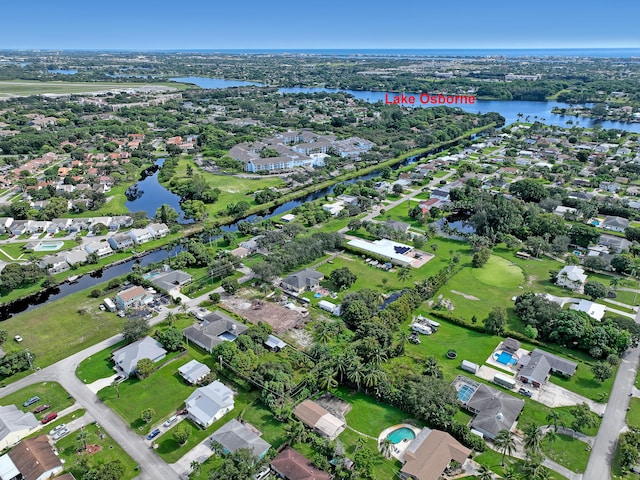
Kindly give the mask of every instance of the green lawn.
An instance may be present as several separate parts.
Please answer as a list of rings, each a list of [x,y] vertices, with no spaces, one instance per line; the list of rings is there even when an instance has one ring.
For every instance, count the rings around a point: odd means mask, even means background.
[[[86,358],[78,366],[75,373],[77,377],[85,383],[91,383],[102,378],[106,378],[115,374],[111,357],[112,353],[116,350],[124,346],[127,343],[123,340],[115,345]]]
[[[174,414],[181,407],[188,396],[194,391],[193,387],[184,382],[177,372],[178,368],[195,358],[199,361],[206,363],[211,367],[213,360],[209,354],[206,359],[194,349],[189,348],[187,354],[173,361],[167,363],[148,377],[142,380],[135,378],[131,378],[119,384],[119,399],[114,387],[108,386],[98,392],[98,397],[117,413],[135,430],[142,434],[146,434],[155,423]],[[157,414],[150,424],[146,424],[141,418],[141,411],[147,408],[153,408]]]
[[[118,460],[125,466],[125,475],[120,479],[129,480],[134,478],[139,474],[136,470],[136,462],[101,428],[97,424],[93,423],[84,427],[88,434],[87,440],[88,444],[97,444],[103,448],[99,451],[89,456],[84,454],[83,457],[87,459],[89,466],[95,466]],[[66,466],[66,471],[70,472],[78,479],[83,478],[83,472],[77,469],[76,463],[81,454],[78,453],[78,448],[82,448],[82,443],[77,440],[78,433],[75,432],[63,438],[56,443],[56,447]]]
[[[233,410],[225,415],[206,429],[201,429],[188,420],[184,420],[191,428],[191,432],[188,440],[184,445],[180,446],[174,439],[171,433],[171,430],[157,438],[156,442],[158,445],[157,452],[164,461],[168,463],[172,463],[176,461],[199,443],[233,418],[237,418],[242,411],[257,398],[259,392],[249,392],[237,388],[238,394],[234,399],[235,406]],[[228,380],[222,380],[225,384],[229,385]]]
[[[589,445],[564,434],[558,434],[557,440],[550,445],[548,441],[543,440],[542,445],[543,451],[547,457],[560,464],[577,473],[584,473],[590,456],[591,448]]]
[[[552,410],[560,416],[559,425],[565,424],[567,427],[571,428],[572,423],[575,419],[571,412],[574,407],[568,406],[562,407],[550,408],[540,403],[529,399],[525,399],[526,404],[518,420],[520,427],[529,424],[534,424],[538,426],[549,425],[547,417]],[[596,436],[602,420],[594,412],[593,417],[596,421],[596,426],[581,430],[585,435]]]
[[[517,471],[522,471],[524,465],[524,461],[513,457],[505,456],[505,466],[502,466],[502,461],[503,455],[491,449],[487,448],[487,450],[481,454],[478,455],[473,459],[482,465],[487,466],[490,470],[499,475],[504,475],[504,469],[510,465],[513,465]],[[563,480],[565,477],[542,466],[549,474],[549,480]]]
[[[640,398],[632,398],[630,401],[630,409],[626,415],[626,424],[630,427],[640,428]]]
[[[34,366],[45,367],[120,332],[125,321],[113,313],[101,311],[98,307],[102,300],[89,297],[89,290],[84,290],[55,301],[46,303],[26,312],[18,314],[3,322],[3,329],[7,330],[11,339],[18,333],[25,340],[19,344],[11,340],[5,343],[3,347],[6,353],[27,349],[35,355]],[[106,288],[106,284],[100,284],[93,288]]]
[[[408,213],[411,209],[419,204],[420,200],[411,199],[401,203],[393,208],[386,210],[384,214],[378,215],[375,219],[380,221],[393,220],[404,222],[415,228],[424,229],[424,225],[409,216]]]
[[[524,273],[520,267],[499,256],[492,255],[487,262],[482,268],[475,268],[471,270],[472,274],[479,283],[503,289],[513,289],[524,284]]]
[[[53,412],[58,412],[74,404],[75,401],[61,385],[56,382],[44,382],[28,386],[2,398],[1,405],[16,405],[19,409],[32,411],[39,406],[47,404],[51,407],[46,411],[36,415],[39,421],[47,414]],[[28,407],[22,407],[25,401],[34,396],[40,396],[40,401]]]

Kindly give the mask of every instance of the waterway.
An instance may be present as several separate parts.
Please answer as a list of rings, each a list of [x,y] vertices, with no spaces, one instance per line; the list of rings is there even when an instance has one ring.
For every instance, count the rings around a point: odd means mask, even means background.
[[[551,113],[552,107],[571,108],[569,104],[551,101],[547,102],[492,100],[476,100],[474,104],[463,104],[453,105],[473,113],[480,113],[497,112],[506,118],[506,124],[514,123],[519,120],[518,114],[522,114],[522,119],[537,120],[545,124],[566,127],[569,120],[580,127],[591,127],[597,124],[606,129],[618,129],[640,133],[640,123],[635,123],[608,121],[597,121],[593,119],[575,117]],[[324,92],[335,93],[342,92],[350,94],[359,99],[372,103],[385,101],[386,92],[349,90],[320,88],[294,87],[290,88],[278,88],[279,92],[284,94],[299,93],[315,93]],[[263,84],[192,76],[193,77],[173,78],[169,80],[194,84],[202,88],[224,88],[238,86],[264,86]],[[430,108],[435,105],[429,104],[420,104],[416,107]],[[408,95],[419,97],[420,93],[404,92]]]
[[[174,208],[179,215],[178,222],[182,224],[193,223],[193,220],[185,219],[183,211],[180,205],[180,197],[163,186],[158,180],[158,175],[159,169],[163,165],[165,158],[160,158],[154,163],[158,168],[154,171],[150,175],[143,173],[143,177],[137,184],[138,195],[135,199],[127,200],[125,205],[129,212],[144,211],[147,213],[147,217],[152,218],[155,216],[157,209],[166,204]]]
[[[64,283],[57,287],[50,289],[44,290],[32,296],[9,303],[0,307],[0,320],[5,320],[18,313],[30,310],[46,302],[54,301],[62,298],[70,294],[94,287],[96,285],[120,276],[126,275],[132,271],[133,265],[137,262],[143,266],[162,261],[168,257],[168,252],[165,250],[156,250],[137,259],[133,258],[123,263],[96,271],[90,274],[83,275],[77,282],[72,284]]]

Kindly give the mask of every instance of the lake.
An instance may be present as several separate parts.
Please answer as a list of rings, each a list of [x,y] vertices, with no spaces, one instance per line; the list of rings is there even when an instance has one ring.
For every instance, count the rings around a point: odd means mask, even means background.
[[[480,113],[497,112],[506,118],[506,124],[517,122],[519,112],[523,115],[523,119],[528,116],[531,122],[537,119],[545,124],[566,127],[569,120],[582,127],[591,127],[597,124],[606,129],[617,129],[640,133],[640,123],[617,122],[611,121],[596,121],[592,119],[567,116],[551,113],[552,107],[568,108],[572,105],[560,102],[509,101],[503,100],[476,100],[475,104],[461,104],[456,106],[466,111],[474,113]],[[342,92],[350,94],[357,98],[371,103],[384,102],[386,92],[349,90],[345,89],[311,88],[303,87],[293,87],[289,88],[278,88],[279,92],[284,94],[293,93],[313,93],[324,92],[335,93]],[[198,87],[216,89],[243,86],[265,86],[259,83],[229,80],[215,78],[191,76],[192,77],[173,78],[169,80],[194,84]],[[415,107],[424,108],[432,108],[433,104],[420,104]],[[414,92],[404,92],[408,95],[421,95]]]

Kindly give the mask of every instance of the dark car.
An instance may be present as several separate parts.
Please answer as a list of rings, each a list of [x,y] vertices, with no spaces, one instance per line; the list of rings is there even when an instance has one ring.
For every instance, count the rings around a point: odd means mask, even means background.
[[[50,408],[50,405],[45,404],[38,407],[33,410],[33,413],[37,414],[42,412]]]
[[[57,418],[57,413],[55,412],[53,412],[48,414],[42,419],[41,423],[44,424],[48,423],[52,421]]]
[[[529,391],[523,388],[520,388],[519,391],[519,393],[523,395],[528,397],[532,397],[532,392]]]
[[[160,429],[157,428],[155,429],[147,435],[147,440],[151,440],[160,434]]]
[[[38,396],[33,396],[23,403],[23,407],[27,407],[41,400],[40,399]]]

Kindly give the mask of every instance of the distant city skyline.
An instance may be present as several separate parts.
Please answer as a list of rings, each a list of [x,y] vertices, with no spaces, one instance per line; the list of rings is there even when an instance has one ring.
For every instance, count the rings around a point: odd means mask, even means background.
[[[250,0],[220,4],[213,1],[196,0],[183,4],[157,2],[113,0],[106,2],[32,0],[28,2],[5,2],[0,21],[0,49],[169,50],[212,49],[465,49],[640,48],[640,37],[637,33],[637,20],[640,16],[640,2],[613,0],[598,8],[575,0],[564,1],[542,0],[535,3],[514,2],[507,4],[500,0],[494,0],[473,4],[464,0],[451,0],[443,4],[447,9],[433,9],[421,1],[403,0],[393,3],[371,0],[359,6],[343,1],[329,0],[319,3],[286,1],[268,2]]]

